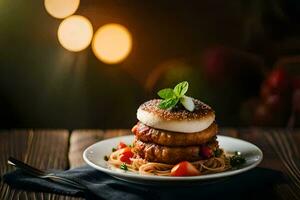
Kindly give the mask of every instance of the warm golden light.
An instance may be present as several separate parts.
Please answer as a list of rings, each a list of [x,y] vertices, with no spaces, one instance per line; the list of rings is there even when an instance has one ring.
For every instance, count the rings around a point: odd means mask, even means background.
[[[132,48],[132,38],[130,33],[124,26],[117,24],[108,24],[99,28],[95,34],[93,39],[92,46],[93,51],[97,58],[104,62],[105,63],[111,64],[115,64],[120,62],[126,58],[130,52]]]
[[[80,0],[45,0],[44,3],[46,11],[52,16],[56,18],[64,18],[69,16],[75,13],[79,6],[80,2]]]
[[[92,25],[88,19],[82,16],[77,15],[73,15],[63,20],[59,26],[58,31],[58,39],[61,45],[68,50],[77,52],[82,50],[86,48],[90,44],[93,34],[93,30]]]

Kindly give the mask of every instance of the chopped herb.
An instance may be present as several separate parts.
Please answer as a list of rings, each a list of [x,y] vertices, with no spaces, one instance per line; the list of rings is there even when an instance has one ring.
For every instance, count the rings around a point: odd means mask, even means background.
[[[132,145],[128,145],[128,147],[132,148]]]
[[[220,157],[222,155],[223,151],[221,149],[217,148],[214,152],[214,156],[216,157]]]
[[[240,152],[235,152],[235,156],[234,154],[231,158],[230,156],[230,165],[233,167],[238,167],[246,162],[245,158],[242,156]]]
[[[127,165],[125,164],[127,163],[123,163],[120,165],[120,169],[127,171],[128,169]]]
[[[112,148],[112,152],[115,152],[116,150],[116,148]]]
[[[108,161],[109,159],[107,155],[105,155],[104,158],[105,161]]]

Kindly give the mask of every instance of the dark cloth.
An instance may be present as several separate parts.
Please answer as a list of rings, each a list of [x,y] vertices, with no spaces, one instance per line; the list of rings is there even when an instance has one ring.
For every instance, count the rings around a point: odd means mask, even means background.
[[[268,195],[268,191],[272,190],[272,185],[277,182],[282,180],[280,172],[268,169],[260,168],[256,168],[242,174],[229,177],[225,179],[215,180],[211,182],[207,182],[200,184],[192,183],[182,186],[162,186],[158,185],[154,186],[134,184],[118,180],[88,166],[84,166],[82,167],[60,172],[56,172],[56,175],[69,178],[77,181],[85,185],[89,189],[85,190],[79,190],[47,180],[33,177],[25,173],[21,170],[16,170],[4,175],[3,180],[13,187],[26,190],[45,192],[51,192],[59,194],[84,197],[87,199],[117,199],[115,200],[131,199],[135,200],[142,199],[207,199],[251,199],[258,196],[262,197],[266,196],[268,200],[273,198]]]

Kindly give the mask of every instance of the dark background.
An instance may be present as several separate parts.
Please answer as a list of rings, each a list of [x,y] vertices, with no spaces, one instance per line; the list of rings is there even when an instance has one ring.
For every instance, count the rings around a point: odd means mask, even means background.
[[[130,128],[136,121],[136,109],[143,101],[156,97],[156,92],[161,88],[174,86],[178,81],[187,80],[190,84],[188,95],[203,100],[215,109],[218,123],[223,126],[246,126],[250,125],[285,126],[293,117],[292,112],[298,101],[292,101],[294,87],[291,80],[297,80],[300,46],[300,3],[293,0],[280,1],[276,0],[231,1],[219,0],[185,1],[140,1],[82,0],[76,14],[85,16],[92,22],[94,31],[106,23],[119,23],[127,27],[133,38],[133,48],[128,58],[119,64],[111,65],[104,64],[95,57],[90,47],[79,53],[69,52],[60,45],[57,39],[57,29],[61,21],[50,16],[46,11],[42,0],[0,0],[0,128]],[[289,82],[280,94],[280,101],[273,107],[266,106],[262,92],[264,84],[269,74],[279,66],[286,70]]]

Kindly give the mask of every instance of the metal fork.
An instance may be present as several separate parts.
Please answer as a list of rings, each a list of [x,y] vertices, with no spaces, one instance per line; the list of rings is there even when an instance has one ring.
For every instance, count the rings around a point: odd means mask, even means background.
[[[282,162],[287,171],[287,174],[289,178],[292,182],[294,187],[291,191],[294,195],[294,196],[299,197],[300,193],[300,166],[298,165],[299,161],[299,152],[298,147],[295,143],[292,137],[292,135],[289,131],[281,132],[275,131],[271,131],[273,132],[268,132],[264,134],[269,143]]]
[[[8,161],[8,165],[9,164],[17,168],[21,169],[26,173],[39,178],[51,180],[51,181],[69,186],[73,187],[74,188],[82,190],[86,190],[87,188],[82,184],[74,180],[73,180],[63,177],[58,176],[53,173],[49,173],[33,167],[23,162],[12,157],[9,157]]]

